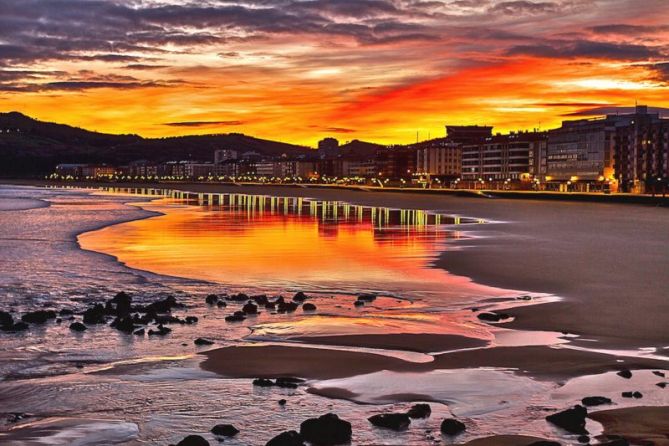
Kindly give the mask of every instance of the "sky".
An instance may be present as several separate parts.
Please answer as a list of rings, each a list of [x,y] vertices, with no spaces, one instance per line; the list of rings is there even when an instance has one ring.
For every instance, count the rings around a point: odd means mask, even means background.
[[[563,119],[595,115],[617,106],[633,106],[635,102],[662,107],[669,107],[669,0],[211,0],[191,1],[161,0],[0,0],[0,111],[19,111],[33,117],[111,133],[133,133],[151,137],[234,132],[310,146],[330,135],[344,141],[359,139],[383,143],[404,143],[444,136],[446,124],[490,124],[498,131],[557,127]]]

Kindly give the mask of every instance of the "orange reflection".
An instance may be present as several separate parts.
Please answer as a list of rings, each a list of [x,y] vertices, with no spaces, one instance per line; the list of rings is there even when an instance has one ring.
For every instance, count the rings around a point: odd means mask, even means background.
[[[458,301],[498,294],[497,290],[473,284],[466,278],[449,275],[446,271],[429,267],[430,263],[445,246],[445,240],[461,235],[445,225],[465,222],[419,211],[408,211],[352,206],[344,203],[311,201],[302,199],[241,195],[205,194],[186,196],[157,200],[141,207],[166,214],[157,217],[120,224],[82,235],[78,238],[83,248],[110,254],[131,267],[166,275],[206,280],[234,287],[255,288],[276,292],[295,287],[302,289],[353,292],[376,290],[414,297],[450,297]]]

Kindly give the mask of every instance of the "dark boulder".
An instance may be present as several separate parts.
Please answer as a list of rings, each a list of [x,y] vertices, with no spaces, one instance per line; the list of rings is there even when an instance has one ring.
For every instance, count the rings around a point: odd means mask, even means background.
[[[29,326],[26,322],[20,321],[19,321],[11,325],[9,325],[0,327],[3,331],[16,332],[27,330]]]
[[[257,314],[258,312],[258,308],[254,303],[250,302],[248,302],[242,307],[242,311],[246,314]]]
[[[358,307],[363,306],[365,305],[365,301],[357,300],[354,302],[354,306]]]
[[[148,305],[146,309],[147,312],[152,311],[156,313],[165,313],[169,312],[174,308],[183,307],[183,305],[178,303],[174,296],[169,296],[164,299],[159,300]]]
[[[275,385],[278,387],[293,389],[296,389],[300,383],[304,382],[305,381],[299,378],[285,377],[281,377],[276,379]]]
[[[150,336],[154,335],[163,336],[169,334],[172,330],[169,328],[162,325],[157,325],[157,330],[149,329],[148,331],[148,335]]]
[[[265,446],[305,446],[303,436],[293,430],[284,432],[276,436],[267,442]]]
[[[216,304],[218,308],[223,308],[227,307],[227,303],[226,302],[221,300],[222,301],[218,301]]]
[[[215,426],[211,429],[211,433],[217,436],[233,437],[239,433],[239,430],[230,424],[220,424]]]
[[[643,396],[640,392],[636,391],[628,391],[626,392],[622,392],[622,397],[626,398],[630,398],[641,399]]]
[[[303,311],[316,311],[317,308],[316,305],[315,305],[311,303],[304,303],[302,307]]]
[[[329,413],[316,418],[308,419],[301,423],[300,428],[300,434],[305,440],[315,445],[327,446],[343,444],[350,442],[352,435],[352,430],[351,423],[341,419],[335,413]]]
[[[144,336],[145,332],[145,329],[143,328],[141,328],[133,332],[134,335],[140,336]]]
[[[176,446],[209,446],[210,444],[206,439],[201,436],[197,435],[189,435],[179,442]]]
[[[199,320],[199,318],[195,316],[187,316],[184,320],[186,324],[191,325],[197,323]]]
[[[422,403],[420,404],[416,404],[411,407],[407,413],[408,416],[413,419],[424,418],[428,418],[431,414],[431,408],[429,404]]]
[[[205,300],[206,304],[211,305],[212,305],[216,304],[219,300],[219,296],[214,294],[209,294],[211,295],[206,296]]]
[[[3,311],[0,311],[0,327],[10,326],[13,325],[13,318],[11,314],[7,312]]]
[[[580,405],[573,406],[573,408],[547,416],[545,420],[573,434],[586,434],[589,432],[585,429],[587,413],[587,409]]]
[[[110,324],[111,327],[128,334],[132,333],[136,328],[133,321],[132,317],[128,316],[118,317]]]
[[[240,322],[245,320],[246,318],[242,315],[236,314],[232,314],[234,315],[229,315],[225,317],[225,321],[230,322]]]
[[[580,435],[579,437],[578,435],[577,441],[582,444],[586,444],[590,443],[590,437],[587,435]]]
[[[274,382],[269,379],[263,378],[257,378],[252,381],[253,386],[264,387],[270,387],[274,386]]]
[[[362,302],[366,302],[370,303],[374,301],[378,297],[374,294],[368,293],[362,293],[364,294],[359,294],[357,297],[357,301]]]
[[[461,422],[457,420],[453,419],[445,419],[442,423],[440,429],[442,433],[446,435],[453,436],[461,433],[466,430],[466,426]]]
[[[668,384],[667,382],[660,382],[655,385],[661,388],[666,388]]]
[[[73,310],[67,309],[62,309],[59,311],[59,315],[64,316],[69,316],[74,314]]]
[[[510,318],[509,314],[489,312],[483,312],[485,313],[480,313],[477,315],[478,319],[483,321],[490,322],[498,322]]]
[[[77,322],[73,322],[75,323],[70,324],[69,328],[74,331],[81,332],[82,332],[88,329],[87,328],[83,323]]]
[[[55,319],[56,315],[55,311],[49,310],[36,310],[38,311],[28,312],[21,317],[22,322],[37,324],[42,324],[46,322],[51,319]]]
[[[249,296],[247,294],[241,293],[237,293],[239,294],[232,295],[227,297],[228,300],[238,302],[244,302],[249,300]]]
[[[384,414],[378,414],[368,418],[368,421],[375,426],[399,431],[404,430],[408,428],[411,422],[411,420],[407,414],[403,413],[388,413]]]
[[[590,396],[592,397],[587,397],[583,398],[581,402],[585,406],[597,406],[606,404],[610,404],[612,403],[611,399],[601,396]]]
[[[285,399],[280,399],[278,402],[279,405],[281,406],[285,406],[287,402],[287,400]]]
[[[106,313],[104,308],[101,304],[97,304],[92,307],[88,308],[83,314],[83,324],[103,324],[107,321],[105,319]]]
[[[665,373],[660,371],[653,371],[652,373],[657,376],[661,377],[665,377]]]
[[[254,301],[259,305],[266,305],[269,301],[268,296],[263,294],[264,295],[256,295],[251,297],[253,301]]]
[[[303,302],[308,299],[308,297],[304,292],[300,291],[301,292],[297,292],[293,297],[293,301],[298,302]]]
[[[213,341],[203,338],[196,338],[198,339],[194,340],[194,344],[200,346],[204,346],[213,345],[214,343]]]
[[[124,292],[118,292],[110,301],[113,305],[114,310],[116,315],[120,316],[129,314],[131,310],[132,299],[131,296]]]
[[[616,373],[617,375],[626,379],[630,379],[632,376],[632,372],[629,370],[627,368]]]

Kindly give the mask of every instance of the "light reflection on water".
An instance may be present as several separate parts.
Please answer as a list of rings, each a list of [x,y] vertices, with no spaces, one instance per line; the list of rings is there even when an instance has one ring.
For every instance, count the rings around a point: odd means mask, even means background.
[[[501,294],[499,290],[469,283],[467,278],[453,276],[442,270],[429,267],[449,241],[463,237],[461,227],[482,223],[477,220],[443,215],[422,211],[356,206],[344,203],[281,197],[235,194],[190,194],[178,191],[113,190],[109,193],[139,192],[143,195],[166,198],[142,205],[144,209],[167,214],[162,216],[109,227],[81,235],[78,240],[83,248],[111,254],[129,266],[171,276],[195,278],[233,286],[274,291],[295,288],[308,290],[358,292],[371,290],[410,298],[437,297],[441,305],[473,300]]]

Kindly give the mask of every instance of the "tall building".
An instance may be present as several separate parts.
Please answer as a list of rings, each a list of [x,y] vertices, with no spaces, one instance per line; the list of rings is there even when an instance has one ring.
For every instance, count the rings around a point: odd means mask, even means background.
[[[416,152],[416,167],[417,173],[440,177],[459,177],[461,173],[462,149],[461,143],[452,142],[445,138],[425,142]]]
[[[669,176],[669,119],[661,119],[657,113],[653,114],[648,113],[646,106],[637,106],[634,118],[630,120],[628,125],[618,127],[615,136],[615,176],[622,191],[637,193],[651,192],[656,189],[659,183],[665,184]]]
[[[520,180],[527,181],[539,178],[545,170],[544,164],[547,136],[545,132],[531,131],[521,131],[503,135],[488,136],[483,142],[475,144],[466,144],[462,146],[462,169],[461,176],[463,180],[478,180],[499,182]]]
[[[446,137],[451,142],[465,144],[475,144],[481,142],[486,138],[492,136],[492,131],[493,127],[489,126],[482,126],[474,125],[464,126],[446,125]]]

